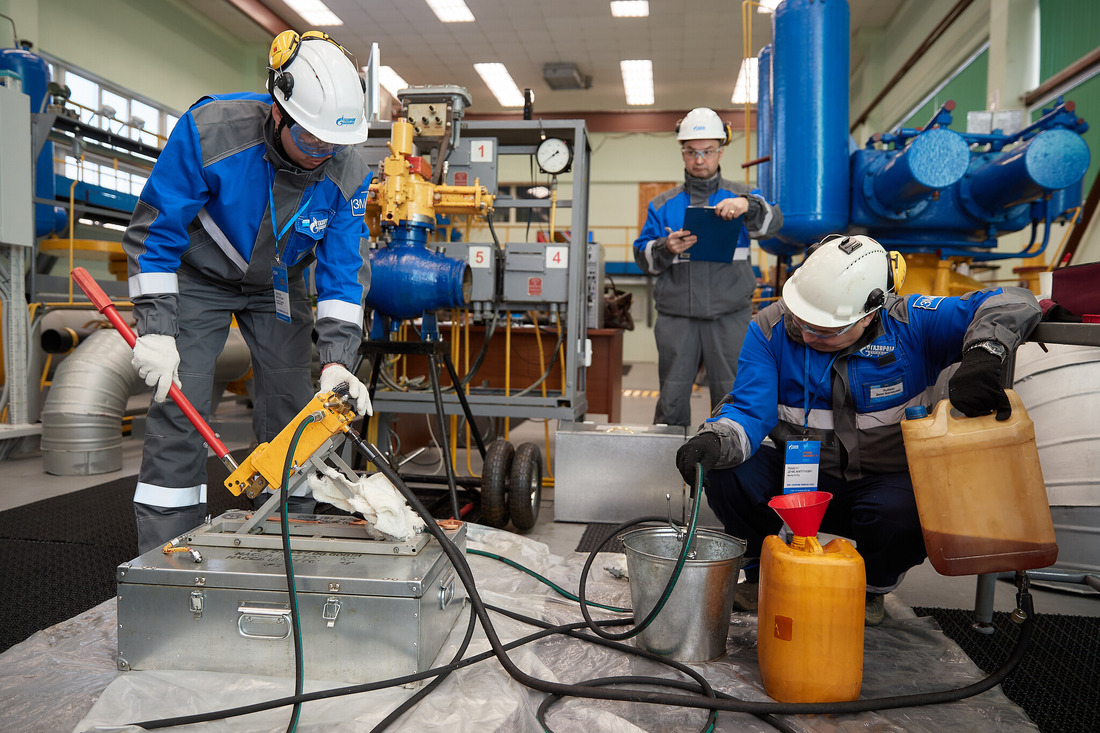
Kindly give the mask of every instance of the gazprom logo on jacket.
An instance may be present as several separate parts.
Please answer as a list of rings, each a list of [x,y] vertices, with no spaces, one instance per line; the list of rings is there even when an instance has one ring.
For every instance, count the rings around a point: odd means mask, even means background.
[[[326,214],[314,214],[301,216],[296,224],[296,229],[303,232],[307,231],[315,236],[321,234],[326,230],[330,217]]]
[[[357,117],[347,117],[344,116],[336,118],[336,126],[345,126],[352,125],[356,124]]]
[[[938,305],[945,299],[942,297],[936,297],[924,295],[917,298],[912,302],[912,307],[921,309],[934,310],[938,308]]]

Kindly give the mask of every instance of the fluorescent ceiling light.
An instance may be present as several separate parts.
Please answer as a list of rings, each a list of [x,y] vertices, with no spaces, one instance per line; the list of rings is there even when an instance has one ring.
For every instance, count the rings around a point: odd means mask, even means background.
[[[759,13],[773,13],[782,0],[757,0],[758,4],[757,11]]]
[[[390,66],[381,66],[379,69],[379,82],[386,90],[390,95],[396,99],[399,91],[409,87],[408,83]]]
[[[736,82],[731,102],[737,104],[756,103],[758,98],[758,58],[752,57],[743,60]]]
[[[475,18],[463,0],[426,0],[428,5],[442,22],[473,22]]]
[[[654,103],[654,95],[652,65],[652,60],[622,60],[620,64],[626,97],[627,105],[649,105]]]
[[[502,63],[475,63],[474,67],[501,105],[505,107],[523,107],[525,102],[523,95]]]
[[[337,16],[320,0],[284,0],[284,2],[310,26],[321,27],[339,26],[343,25],[343,21]]]
[[[648,0],[610,0],[610,9],[613,17],[649,17],[649,4]]]

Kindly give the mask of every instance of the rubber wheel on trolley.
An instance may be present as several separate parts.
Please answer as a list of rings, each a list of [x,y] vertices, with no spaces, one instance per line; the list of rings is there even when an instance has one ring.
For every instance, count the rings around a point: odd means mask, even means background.
[[[541,499],[543,464],[539,445],[527,441],[516,448],[509,476],[509,503],[512,525],[521,532],[525,532],[533,528],[538,516]]]
[[[502,528],[508,523],[509,517],[508,499],[506,493],[506,486],[515,451],[511,443],[503,439],[494,440],[487,448],[481,475],[481,507],[482,521],[485,525],[496,528]]]

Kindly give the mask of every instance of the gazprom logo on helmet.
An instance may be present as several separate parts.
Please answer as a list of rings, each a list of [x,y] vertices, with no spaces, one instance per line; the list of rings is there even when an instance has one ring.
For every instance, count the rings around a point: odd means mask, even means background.
[[[704,124],[695,124],[697,125],[693,125],[692,130],[695,131],[706,131],[706,125]]]
[[[349,117],[343,116],[337,118],[336,123],[337,126],[355,125],[357,118],[355,117]]]

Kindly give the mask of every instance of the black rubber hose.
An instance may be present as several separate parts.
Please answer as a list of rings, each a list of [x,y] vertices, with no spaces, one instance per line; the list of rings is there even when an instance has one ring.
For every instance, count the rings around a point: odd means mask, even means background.
[[[445,670],[392,711],[381,721],[371,729],[371,733],[381,733],[399,718],[420,702],[425,697],[432,692],[458,667],[454,666],[461,660],[471,642],[476,626],[477,618],[471,609],[467,629],[456,653],[449,664],[444,667]]]
[[[418,499],[381,457],[377,449],[364,442],[354,430],[349,429],[346,434],[358,451],[375,463],[425,521],[429,532],[437,539],[467,590],[473,609],[485,631],[492,650],[457,665],[464,666],[495,656],[511,677],[524,686],[551,694],[739,712],[763,716],[774,714],[846,714],[958,701],[984,692],[1001,683],[1019,664],[1034,634],[1034,615],[1031,596],[1025,590],[1018,595],[1018,603],[1026,615],[1013,653],[999,669],[985,679],[959,689],[883,698],[831,703],[768,703],[745,701],[720,693],[718,699],[628,690],[606,690],[597,687],[549,682],[528,675],[516,666],[507,655],[507,651],[552,633],[586,628],[587,624],[570,624],[551,631],[546,630],[507,645],[502,644],[488,616],[488,608],[477,592],[470,568],[463,555],[440,528]],[[369,691],[417,681],[440,674],[442,670],[437,669],[380,682],[322,691],[211,713],[136,723],[141,728],[155,729],[238,716],[292,704]],[[609,620],[598,625],[622,625],[621,620]]]
[[[714,707],[721,710],[758,714],[833,714],[863,712],[953,701],[979,694],[1000,683],[1019,663],[1033,634],[1034,621],[1029,609],[1014,653],[1001,669],[986,679],[959,689],[894,697],[831,703],[767,703],[737,700],[710,700],[698,697],[628,690],[605,689],[552,682],[540,679],[526,673],[509,658],[490,620],[484,603],[477,592],[470,568],[463,554],[458,550],[396,473],[382,462],[377,450],[366,443],[350,428],[347,434],[353,445],[375,463],[425,521],[428,530],[440,543],[465,586],[491,646],[501,664],[511,677],[523,685],[542,692],[601,699],[664,704],[701,708]]]

